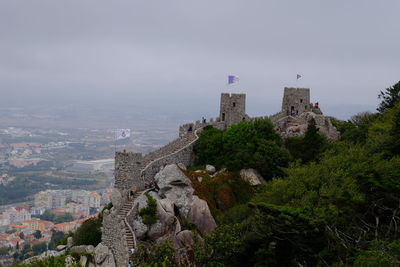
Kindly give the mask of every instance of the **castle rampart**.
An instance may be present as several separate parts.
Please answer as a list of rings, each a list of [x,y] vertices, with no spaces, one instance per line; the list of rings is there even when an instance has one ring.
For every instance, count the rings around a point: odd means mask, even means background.
[[[282,103],[282,107],[281,111],[287,116],[292,115],[298,115],[302,113],[308,109],[310,105],[310,89],[308,88],[291,88],[285,87],[284,90],[284,94]]]
[[[116,260],[117,266],[126,266],[126,260],[129,256],[129,252],[125,244],[127,239],[124,231],[125,223],[131,223],[128,219],[118,217],[118,212],[128,199],[129,190],[135,188],[139,190],[144,189],[146,181],[153,179],[160,169],[169,164],[173,164],[182,163],[187,166],[192,164],[194,160],[193,148],[200,132],[206,126],[211,125],[216,128],[223,130],[234,124],[244,121],[260,119],[270,118],[278,131],[284,136],[301,134],[299,130],[303,125],[307,125],[309,119],[313,117],[319,125],[321,131],[329,137],[337,138],[337,131],[331,124],[330,119],[322,115],[321,113],[317,114],[307,111],[314,111],[313,109],[309,110],[310,104],[310,90],[307,88],[285,88],[282,104],[282,110],[274,115],[251,118],[245,112],[245,102],[246,98],[245,94],[221,94],[220,113],[220,117],[213,119],[209,119],[208,123],[199,121],[184,124],[179,127],[179,137],[166,145],[148,154],[144,155],[125,151],[121,152],[116,152],[115,159],[115,189],[113,193],[112,200],[114,207],[110,212],[106,212],[103,219],[102,242],[111,249]]]
[[[239,123],[239,122],[247,119],[248,117],[245,111],[246,94],[235,94],[221,93],[220,110],[220,115],[219,117],[222,122],[225,122],[227,127],[233,124]]]

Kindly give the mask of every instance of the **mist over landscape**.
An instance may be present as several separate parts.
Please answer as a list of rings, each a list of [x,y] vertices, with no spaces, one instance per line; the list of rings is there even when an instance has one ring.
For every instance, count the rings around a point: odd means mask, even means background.
[[[385,267],[400,266],[400,205],[400,29],[398,0],[304,1],[278,0],[185,0],[152,1],[122,0],[15,1],[0,0],[0,266],[23,267],[51,266],[144,267],[286,266]]]
[[[378,6],[374,1],[322,3],[318,1],[288,2],[251,1],[187,2],[173,1],[152,3],[118,1],[112,4],[105,1],[69,1],[60,5],[51,1],[38,1],[21,4],[2,0],[0,11],[0,59],[0,104],[2,108],[23,108],[35,115],[57,116],[57,124],[48,121],[50,126],[62,127],[60,122],[65,121],[65,126],[76,127],[86,122],[87,127],[112,127],[120,125],[151,127],[159,121],[161,127],[176,126],[183,121],[192,121],[203,116],[216,118],[220,92],[247,92],[247,110],[251,116],[271,115],[279,111],[283,87],[311,87],[313,103],[319,101],[328,114],[345,120],[357,112],[376,109],[377,93],[395,82],[398,71],[398,41],[394,0]],[[226,88],[227,74],[239,75],[241,83]],[[299,81],[295,79],[297,72],[304,76]]]

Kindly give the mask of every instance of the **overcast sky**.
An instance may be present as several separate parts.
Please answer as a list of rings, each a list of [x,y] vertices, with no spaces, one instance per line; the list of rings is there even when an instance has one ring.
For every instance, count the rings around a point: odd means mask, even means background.
[[[311,101],[319,101],[323,112],[342,117],[349,113],[376,108],[378,92],[400,81],[400,24],[399,19],[400,1],[352,0],[295,0],[242,0],[161,0],[157,1],[145,0],[114,1],[92,0],[44,1],[0,0],[0,104],[4,106],[39,105],[61,105],[72,103],[79,105],[112,107],[121,110],[145,109],[155,114],[175,115],[183,112],[196,119],[201,115],[216,116],[219,108],[219,96],[221,92],[243,92],[247,94],[247,111],[251,116],[272,114],[279,111],[284,86],[311,87]],[[240,76],[240,82],[228,89],[226,84],[228,74]],[[304,76],[296,82],[296,73]]]

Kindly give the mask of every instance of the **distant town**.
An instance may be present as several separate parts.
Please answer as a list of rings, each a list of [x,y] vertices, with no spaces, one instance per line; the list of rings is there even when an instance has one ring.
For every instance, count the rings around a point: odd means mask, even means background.
[[[74,232],[85,220],[97,215],[100,210],[110,202],[112,189],[108,188],[100,191],[72,190],[50,190],[42,191],[34,195],[33,206],[27,205],[23,205],[13,206],[3,211],[0,217],[0,248],[8,253],[0,254],[0,262],[7,264],[13,262],[12,255],[19,251],[23,251],[23,248],[30,248],[26,256],[31,256],[42,252],[48,249],[50,242],[54,239],[53,235],[57,234],[62,236],[70,232]]]
[[[171,138],[171,133],[167,131],[132,131],[130,138],[115,141],[113,129],[64,129],[60,130],[25,127],[2,127],[0,131],[0,264],[7,265],[19,260],[39,254],[46,250],[54,247],[57,241],[74,231],[86,220],[98,214],[110,201],[113,184],[114,156],[115,150],[126,149],[146,153],[155,149],[168,142]]]

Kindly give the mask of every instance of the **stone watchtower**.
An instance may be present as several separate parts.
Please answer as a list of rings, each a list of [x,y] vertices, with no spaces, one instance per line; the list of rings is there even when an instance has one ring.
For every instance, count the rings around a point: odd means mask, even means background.
[[[246,94],[237,94],[221,93],[220,109],[220,113],[219,117],[221,122],[225,122],[227,127],[233,124],[239,123],[241,121],[246,120],[248,116],[246,114],[245,110]]]
[[[299,115],[304,112],[310,108],[310,89],[308,88],[291,88],[285,87],[284,90],[284,94],[282,104],[282,113],[284,113],[284,115],[289,116],[289,115],[294,116]]]

